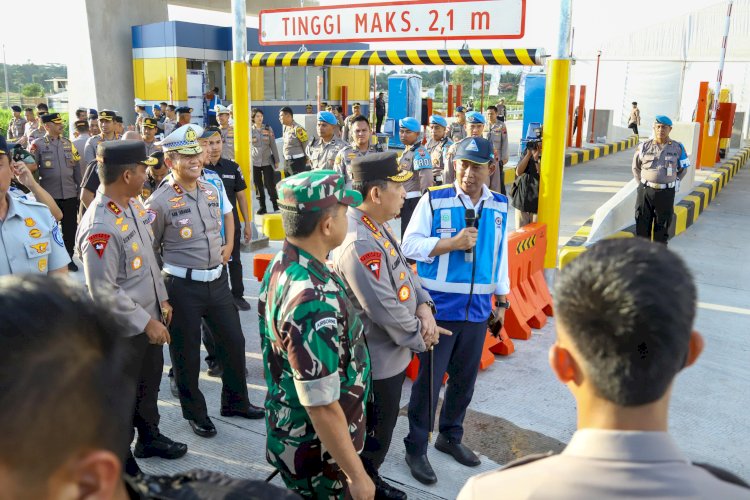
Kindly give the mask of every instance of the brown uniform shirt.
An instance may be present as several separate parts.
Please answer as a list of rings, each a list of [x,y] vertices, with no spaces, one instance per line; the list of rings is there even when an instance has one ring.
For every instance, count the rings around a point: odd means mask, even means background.
[[[380,152],[375,146],[369,146],[367,150],[363,152],[357,147],[350,144],[338,151],[334,163],[333,169],[338,173],[346,178],[348,183],[352,182],[350,167],[351,163],[354,158],[362,157],[372,153]]]
[[[228,159],[233,160],[235,156],[234,145],[234,128],[231,126],[225,128],[220,127],[222,140],[222,152],[221,157]],[[255,164],[255,162],[254,165],[259,166]]]
[[[334,165],[336,157],[340,150],[346,147],[347,144],[334,136],[328,143],[325,143],[322,138],[318,137],[308,144],[306,149],[306,153],[310,161],[312,169],[334,169]]]
[[[639,183],[644,181],[662,184],[667,184],[684,177],[690,164],[682,144],[672,139],[663,144],[658,144],[652,139],[639,144],[634,155],[632,166],[634,177]]]
[[[254,167],[258,167],[270,165],[275,166],[280,160],[280,158],[276,143],[276,138],[270,126],[265,125],[260,129],[253,127],[251,131],[252,137],[252,162]]]
[[[8,135],[8,140],[17,140],[24,136],[25,124],[28,122],[23,118],[11,118],[10,122],[9,122],[7,131]]]
[[[455,122],[450,124],[446,133],[447,136],[455,143],[459,141],[467,136],[466,125],[464,122],[463,124]]]
[[[47,135],[42,138],[38,139],[33,142],[30,150],[38,166],[39,180],[40,185],[55,199],[78,198],[78,187],[81,182],[81,177],[80,157],[74,145],[68,139],[61,137],[54,139]]]
[[[305,148],[308,142],[308,135],[305,129],[294,121],[290,126],[283,126],[283,150],[284,158],[288,160],[295,158],[305,154]]]
[[[403,184],[409,198],[409,193],[418,193],[420,194],[432,186],[434,182],[432,170],[432,162],[429,154],[426,148],[419,143],[408,146],[399,159],[399,168],[403,171],[413,171],[415,175]]]

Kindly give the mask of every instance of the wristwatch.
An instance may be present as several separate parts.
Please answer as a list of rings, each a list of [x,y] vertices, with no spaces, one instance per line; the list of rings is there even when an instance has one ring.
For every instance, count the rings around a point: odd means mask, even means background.
[[[431,310],[434,316],[437,312],[434,302],[430,300],[423,303],[427,305]]]
[[[506,300],[505,302],[501,302],[497,301],[496,304],[497,307],[501,307],[507,310],[508,309],[510,309],[510,302]]]

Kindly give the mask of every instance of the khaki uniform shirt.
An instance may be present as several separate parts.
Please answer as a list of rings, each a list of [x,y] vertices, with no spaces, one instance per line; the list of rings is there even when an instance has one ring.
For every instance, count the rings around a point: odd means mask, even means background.
[[[161,146],[157,145],[157,141],[155,140],[150,143],[143,141],[146,147],[146,153],[149,157],[152,153],[159,151],[161,151]]]
[[[447,151],[453,143],[447,136],[438,141],[431,139],[425,145],[430,155],[432,166],[434,180],[436,184],[442,184],[444,175]]]
[[[448,128],[446,134],[451,140],[451,141],[455,143],[466,137],[467,137],[466,124],[461,124],[457,122],[453,122]]]
[[[497,498],[520,499],[626,499],[653,498],[668,499],[716,499],[729,500],[750,498],[750,490],[722,481],[703,469],[691,464],[666,432],[649,432],[584,429],[576,432],[562,454],[518,465],[472,477],[460,492],[458,500]]]
[[[220,206],[220,198],[221,194],[213,184],[199,179],[195,192],[186,192],[171,176],[166,181],[153,193],[146,203],[146,207],[154,219],[151,225],[154,233],[154,250],[161,256],[164,263],[191,269],[214,269],[222,263],[220,252],[222,244],[221,228],[223,221],[223,215]]]
[[[493,124],[487,123],[484,128],[483,137],[492,143],[495,156],[495,164],[498,164],[498,159],[504,164],[509,160],[508,143],[507,130],[503,122],[497,121]]]
[[[76,148],[69,140],[63,137],[53,138],[46,136],[33,142],[30,150],[38,166],[39,180],[40,185],[55,199],[62,199],[77,198],[82,176],[80,162],[80,157]]]
[[[305,155],[305,148],[307,145],[308,139],[308,135],[305,129],[294,121],[290,126],[283,125],[283,150],[284,158],[288,160],[301,157]]]
[[[234,145],[234,128],[230,126],[226,128],[220,128],[221,132],[222,142],[222,152],[221,157],[228,159],[233,160],[235,156]],[[254,163],[255,167],[260,165],[257,165]]]
[[[129,206],[121,207],[104,193],[98,192],[82,218],[76,237],[76,249],[83,263],[84,275],[89,292],[95,300],[100,293],[109,292],[114,296],[115,304],[109,309],[128,326],[127,336],[134,336],[144,332],[150,319],[161,321],[161,302],[169,299],[153,249],[153,231],[148,223],[154,220],[139,201],[131,198]]]
[[[172,133],[177,127],[177,125],[176,120],[165,118],[163,123],[164,131],[164,135],[165,137]]]
[[[408,146],[399,158],[399,168],[403,171],[414,171],[414,176],[403,184],[409,198],[409,193],[416,193],[420,194],[433,185],[434,181],[432,171],[432,162],[427,149],[419,142],[411,146]]]
[[[685,176],[690,163],[682,144],[673,140],[669,140],[664,144],[658,144],[652,139],[639,144],[633,157],[632,169],[635,179],[640,183],[644,181],[662,184],[670,183]]]
[[[84,161],[83,154],[81,154],[85,152],[85,147],[86,143],[91,136],[91,135],[87,133],[82,133],[79,137],[75,138],[72,142],[81,157],[80,164],[82,173],[83,171],[84,173],[87,165]]]
[[[60,228],[47,206],[23,196],[18,197],[7,193],[6,198],[9,204],[5,219],[0,221],[0,276],[14,274],[35,273],[47,274],[49,270],[56,270],[67,266],[70,260],[64,245]]]
[[[100,142],[105,142],[109,140],[117,140],[121,137],[114,133],[112,139],[105,139],[102,134],[98,134],[89,138],[86,143],[83,154],[83,165],[89,165],[91,161],[96,160],[96,155],[97,147]]]
[[[353,120],[357,115],[352,114],[346,117],[343,125],[341,137],[344,142],[349,143],[353,142],[355,138],[352,135]]]
[[[334,136],[327,144],[320,137],[316,138],[307,145],[306,152],[311,164],[311,169],[333,169],[336,157],[339,151],[347,146],[347,144]]]
[[[28,122],[23,118],[11,118],[10,123],[9,121],[7,132],[8,136],[8,140],[17,140],[24,136],[25,124]]]
[[[347,179],[347,183],[351,183],[352,181],[350,166],[353,159],[356,158],[365,156],[369,154],[379,152],[375,146],[369,146],[367,150],[363,152],[357,147],[353,145],[349,145],[338,151],[335,160],[333,169],[338,173]]]
[[[431,300],[428,292],[422,288],[420,279],[412,270],[402,253],[394,235],[387,223],[380,225],[359,209],[351,207],[347,209],[348,231],[343,243],[332,252],[335,271],[344,278],[353,295],[353,302],[363,320],[372,364],[373,379],[378,380],[392,377],[404,371],[412,359],[412,351],[423,352],[426,348],[421,333],[421,322],[415,315],[417,306]]]
[[[628,123],[628,125],[632,124],[636,123],[635,124],[640,126],[641,123],[640,118],[640,112],[638,108],[633,108],[630,113]]]
[[[39,126],[37,122],[33,121],[34,122],[27,122],[25,125],[24,138],[25,136],[27,147],[30,149],[34,141],[45,136],[46,132],[44,128]]]
[[[254,167],[258,167],[270,165],[275,167],[280,160],[280,158],[276,143],[276,138],[270,126],[265,125],[260,129],[254,127],[251,129],[252,139],[252,162]]]

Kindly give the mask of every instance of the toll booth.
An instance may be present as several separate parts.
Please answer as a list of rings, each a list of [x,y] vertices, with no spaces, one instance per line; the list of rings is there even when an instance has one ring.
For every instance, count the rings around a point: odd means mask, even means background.
[[[231,73],[232,43],[232,28],[177,21],[169,21],[131,27],[135,98],[149,105],[165,102],[193,107],[192,122],[202,125],[207,111],[203,97],[208,90],[218,86],[223,105],[232,104]],[[317,111],[318,85],[320,79],[320,101],[333,105],[342,104],[342,87],[346,87],[348,103],[360,102],[364,116],[369,116],[370,98],[370,70],[366,67],[286,67],[250,68],[250,90],[253,107],[263,110],[267,124],[272,127],[277,137],[283,135],[277,114],[284,105],[291,107],[296,116],[306,114],[309,104]],[[247,28],[248,51],[298,51],[299,45],[261,46],[258,41],[258,29]],[[322,44],[315,47],[321,50],[341,50],[340,44]],[[353,50],[369,49],[369,44],[354,43],[347,46]]]
[[[398,122],[401,118],[408,117],[414,117],[420,124],[422,120],[422,80],[421,76],[412,74],[395,74],[388,77],[388,110],[386,131],[390,131],[392,135],[389,139],[389,147],[403,149],[404,146],[399,139],[399,131]]]
[[[537,128],[544,120],[544,106],[545,98],[546,74],[528,74],[525,76],[524,95],[524,105],[522,130],[525,135],[534,129],[529,124],[536,124]],[[522,141],[522,151],[526,141]],[[525,139],[526,135],[525,136],[521,139]]]

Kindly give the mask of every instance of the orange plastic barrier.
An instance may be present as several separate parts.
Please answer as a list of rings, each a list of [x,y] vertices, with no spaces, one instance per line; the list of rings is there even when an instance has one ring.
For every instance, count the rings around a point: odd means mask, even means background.
[[[553,316],[553,301],[543,274],[544,266],[544,255],[547,244],[546,224],[532,223],[523,228],[534,232],[536,237],[536,245],[540,248],[532,253],[532,266],[530,272],[530,285],[545,316]],[[531,323],[532,328],[540,328],[546,324],[546,317],[543,324],[539,325]]]
[[[264,275],[268,266],[273,258],[274,258],[275,254],[255,254],[253,257],[253,274],[259,282],[262,281]]]
[[[417,378],[420,363],[417,355],[415,354],[406,369],[406,376],[413,381]],[[448,379],[448,375],[446,372],[443,376],[442,384],[445,384]]]

